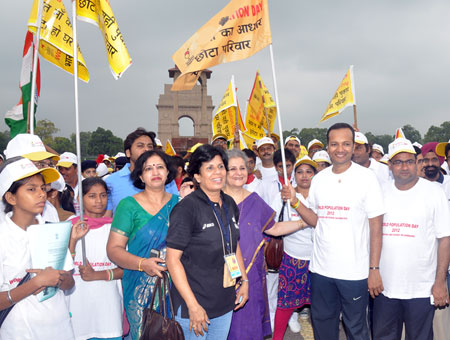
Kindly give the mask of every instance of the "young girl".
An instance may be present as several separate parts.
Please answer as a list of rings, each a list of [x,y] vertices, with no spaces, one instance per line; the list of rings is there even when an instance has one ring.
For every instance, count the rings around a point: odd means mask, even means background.
[[[74,225],[69,246],[76,267],[74,272],[75,286],[74,292],[70,296],[70,308],[76,339],[89,339],[93,338],[112,339],[122,339],[122,324],[123,306],[121,282],[123,271],[111,262],[106,253],[106,245],[110,231],[112,218],[104,217],[107,201],[107,187],[105,182],[97,177],[83,179],[82,184],[84,216],[89,228],[84,229]],[[83,266],[82,249],[81,242],[77,242],[85,235],[86,263]],[[71,221],[79,221],[78,216]]]
[[[28,240],[27,229],[30,225],[45,223],[41,217],[46,200],[45,184],[55,181],[60,176],[55,169],[47,168],[38,170],[30,160],[20,157],[14,157],[5,162],[0,170],[0,195],[4,203],[6,216],[0,225],[0,311],[14,306],[1,326],[0,339],[73,339],[74,336],[68,308],[62,291],[72,289],[74,282],[71,272],[74,264],[68,251],[63,270],[56,270],[50,267],[43,269],[31,269],[31,258]],[[59,287],[57,294],[41,303],[35,295],[47,287]],[[27,272],[36,274],[28,281],[17,287],[20,281],[26,276]]]

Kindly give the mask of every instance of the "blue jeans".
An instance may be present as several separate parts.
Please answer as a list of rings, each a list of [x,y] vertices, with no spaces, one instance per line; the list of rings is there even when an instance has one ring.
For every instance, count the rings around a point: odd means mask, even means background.
[[[210,323],[206,332],[203,329],[203,336],[199,335],[198,337],[193,331],[189,331],[189,319],[181,318],[181,307],[180,307],[175,318],[177,322],[181,325],[186,340],[225,340],[227,339],[231,323],[232,316],[233,310],[219,317],[214,318],[210,319]]]

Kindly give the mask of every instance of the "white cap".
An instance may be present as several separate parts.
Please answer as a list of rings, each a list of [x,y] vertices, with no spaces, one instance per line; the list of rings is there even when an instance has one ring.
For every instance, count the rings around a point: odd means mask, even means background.
[[[264,137],[260,139],[257,142],[257,149],[259,149],[262,145],[269,144],[273,146],[275,146],[275,145],[272,139],[268,137]]]
[[[312,160],[316,162],[326,162],[330,164],[332,164],[331,160],[328,153],[324,150],[322,150],[317,152],[313,155],[313,159]]]
[[[55,154],[47,152],[43,143],[40,138],[36,135],[26,134],[19,134],[9,141],[9,142],[4,153],[7,159],[18,156],[21,156],[29,159],[33,161],[40,161],[48,158],[52,158],[53,160],[58,161],[59,160],[59,156]]]
[[[411,145],[418,147],[420,150],[423,146],[423,145],[417,142],[415,142]]]
[[[61,176],[59,172],[58,171],[59,177],[59,178],[53,182],[51,184],[51,189],[58,190],[56,191],[62,192],[64,189],[66,184],[63,177]]]
[[[293,135],[289,136],[285,139],[285,141],[284,145],[286,145],[288,143],[288,141],[292,140],[296,140],[301,146],[301,142],[299,138]]]
[[[389,156],[390,155],[386,154],[378,161],[387,165],[388,164]]]
[[[163,145],[160,139],[156,138],[154,138],[156,145],[157,146],[161,146],[162,148]]]
[[[77,164],[77,157],[74,153],[68,152],[64,152],[64,153],[60,155],[60,159],[56,166],[60,166],[68,168],[69,167],[73,165],[71,164]]]
[[[355,132],[355,140],[354,138],[355,143],[362,144],[368,144],[368,140],[366,136],[363,133],[359,132]]]
[[[98,177],[102,177],[108,174],[108,170],[107,166],[103,163],[101,163],[97,166],[96,171],[96,173]]]
[[[294,166],[295,169],[302,164],[307,164],[317,169],[318,166],[316,162],[312,160],[311,159],[308,155],[305,155],[305,156],[298,160],[296,162]]]
[[[0,174],[0,197],[3,197],[4,195],[9,189],[13,183],[19,180],[32,176],[36,174],[41,173],[44,179],[44,183],[50,183],[58,179],[60,175],[56,170],[52,168],[48,168],[38,169],[32,162],[32,161],[26,158],[21,158],[16,161],[6,165]]]
[[[389,144],[389,160],[399,153],[405,152],[413,154],[416,154],[415,150],[413,146],[409,140],[404,138],[398,138],[393,141],[393,142]]]
[[[378,144],[373,144],[372,149],[377,151],[381,153],[383,156],[384,154],[384,150],[382,146]]]
[[[319,145],[322,149],[324,146],[324,144],[320,141],[318,139],[315,139],[311,140],[308,144],[308,148],[307,146],[308,151],[309,151],[311,147],[315,145]]]
[[[126,156],[125,153],[121,152],[118,152],[114,157],[114,159],[121,157],[125,157]]]

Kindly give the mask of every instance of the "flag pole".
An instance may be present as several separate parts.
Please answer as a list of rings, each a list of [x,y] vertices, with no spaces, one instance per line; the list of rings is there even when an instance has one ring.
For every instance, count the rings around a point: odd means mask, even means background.
[[[280,136],[281,141],[280,142],[280,147],[282,159],[282,164],[284,176],[284,180],[286,185],[289,183],[288,180],[286,166],[286,160],[284,150],[283,135],[281,119],[281,112],[280,108],[279,101],[277,86],[276,75],[274,63],[273,49],[272,42],[269,46],[272,70],[273,79],[275,95],[275,99],[277,110],[277,117]],[[288,219],[291,220],[291,214],[290,209],[287,209],[288,213]],[[290,200],[288,200],[286,204],[290,205]]]
[[[358,129],[357,124],[357,113],[356,104],[354,104],[353,107],[354,123],[354,128],[357,129]]]
[[[81,159],[80,136],[79,119],[78,96],[78,58],[77,51],[78,53],[77,34],[77,0],[72,0],[73,28],[73,51],[74,83],[75,110],[76,136],[76,148],[78,167],[77,165],[78,188],[78,192],[80,211],[80,221],[84,220],[83,216],[84,214],[83,199],[82,188],[81,165]],[[81,240],[82,248],[82,253],[83,265],[86,265],[87,262],[86,257],[86,251],[85,240],[84,236]]]
[[[38,0],[38,10],[36,26],[37,26],[37,31],[36,35],[33,40],[34,40],[33,64],[32,78],[31,95],[31,99],[30,97],[31,102],[28,116],[29,126],[29,133],[33,135],[34,133],[34,126],[35,104],[35,92],[37,91],[36,87],[37,67],[39,50],[40,38],[41,26],[42,18],[43,0]]]

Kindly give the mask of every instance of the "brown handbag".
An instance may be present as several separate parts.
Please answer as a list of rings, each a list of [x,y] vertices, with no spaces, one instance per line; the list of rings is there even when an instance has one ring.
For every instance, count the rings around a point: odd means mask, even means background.
[[[162,279],[158,277],[153,291],[150,306],[144,310],[142,335],[141,333],[140,340],[183,340],[185,339],[183,331],[179,323],[174,318],[175,313],[171,297],[170,291],[168,274],[165,272],[161,272],[162,276]],[[166,290],[169,298],[170,311],[172,311],[172,318],[168,317],[165,295]],[[153,309],[156,293],[158,294],[160,309],[160,313],[154,310]]]
[[[268,270],[274,272],[278,272],[281,265],[283,254],[283,237],[271,237],[269,242],[265,249],[265,257]],[[287,202],[283,202],[282,208],[278,218],[278,222],[283,222],[284,210]]]

